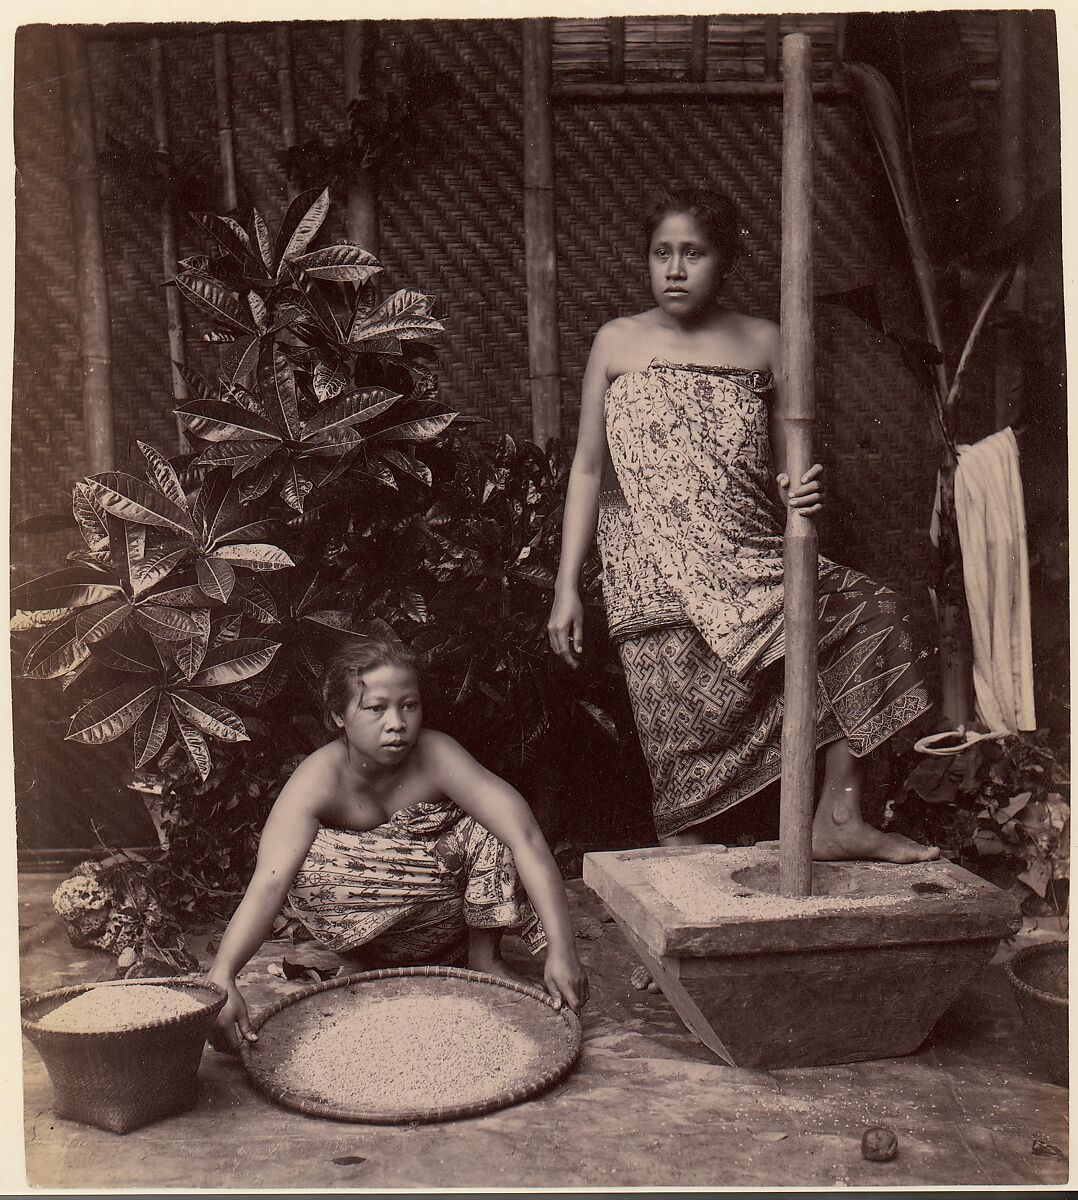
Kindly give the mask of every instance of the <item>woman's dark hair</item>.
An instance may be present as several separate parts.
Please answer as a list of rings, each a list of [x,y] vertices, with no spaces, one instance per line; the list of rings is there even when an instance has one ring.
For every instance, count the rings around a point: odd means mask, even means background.
[[[341,646],[327,665],[322,679],[321,692],[324,723],[330,732],[337,732],[334,716],[342,713],[357,689],[359,678],[368,671],[385,666],[397,666],[416,672],[416,660],[411,651],[402,643],[379,637],[365,637],[357,640],[350,640]]]
[[[652,237],[665,216],[682,213],[692,217],[706,232],[725,264],[732,264],[738,253],[740,244],[736,206],[731,198],[721,191],[687,188],[662,192],[644,218],[643,228],[645,256],[649,255]]]

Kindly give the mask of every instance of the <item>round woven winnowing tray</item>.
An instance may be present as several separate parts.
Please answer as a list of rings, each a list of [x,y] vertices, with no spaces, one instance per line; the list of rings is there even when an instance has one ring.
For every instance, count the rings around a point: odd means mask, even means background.
[[[434,966],[377,970],[337,978],[305,988],[262,1011],[251,1022],[259,1040],[241,1043],[241,1061],[255,1084],[275,1102],[313,1116],[364,1123],[391,1124],[444,1121],[483,1114],[530,1099],[563,1078],[579,1057],[582,1039],[579,1020],[568,1007],[560,1007],[542,990],[469,969]]]

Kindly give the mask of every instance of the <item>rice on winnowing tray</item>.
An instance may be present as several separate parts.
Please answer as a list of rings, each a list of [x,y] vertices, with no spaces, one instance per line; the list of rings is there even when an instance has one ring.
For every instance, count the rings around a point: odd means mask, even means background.
[[[540,1055],[536,1043],[505,1017],[467,996],[425,995],[385,999],[326,1014],[321,1023],[296,1035],[290,1052],[275,1072],[276,1083],[292,1091],[320,1097],[346,1108],[397,1106],[403,1109],[465,1104],[488,1097],[501,1081],[530,1073]]]

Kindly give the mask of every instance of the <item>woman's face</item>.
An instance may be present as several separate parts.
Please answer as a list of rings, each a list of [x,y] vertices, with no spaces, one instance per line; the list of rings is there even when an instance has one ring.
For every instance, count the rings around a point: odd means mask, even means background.
[[[407,667],[396,665],[386,665],[368,670],[362,675],[343,712],[334,716],[337,726],[343,731],[351,749],[370,761],[384,766],[397,765],[405,760],[417,742],[422,724],[422,708],[418,681],[414,671]]]
[[[652,235],[649,251],[649,276],[653,295],[660,308],[679,320],[691,319],[711,306],[721,285],[726,264],[721,259],[711,239],[695,218],[685,213],[675,212],[664,216]]]

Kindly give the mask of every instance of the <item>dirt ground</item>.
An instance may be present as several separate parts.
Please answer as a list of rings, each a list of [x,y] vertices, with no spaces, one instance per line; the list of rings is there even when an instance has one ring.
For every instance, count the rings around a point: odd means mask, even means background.
[[[530,1102],[488,1116],[439,1125],[392,1127],[356,1125],[312,1118],[275,1106],[253,1087],[238,1060],[206,1049],[200,1070],[200,1103],[190,1112],[120,1136],[53,1117],[49,1079],[38,1053],[24,1040],[26,1171],[30,1185],[47,1188],[340,1188],[344,1189],[578,1187],[865,1187],[1061,1185],[1068,1180],[1068,1091],[1044,1081],[1000,964],[1014,949],[1005,946],[977,982],[954,1004],[920,1052],[905,1058],[817,1068],[759,1071],[723,1066],[685,1030],[665,998],[631,989],[632,952],[593,894],[579,880],[568,888],[593,997],[584,1014],[584,1054],[574,1071],[550,1092]],[[113,959],[72,948],[48,901],[62,873],[27,873],[19,881],[23,992],[112,976]],[[312,952],[289,942],[269,942],[240,979],[253,1011],[302,986],[266,973],[269,964]],[[869,1163],[860,1156],[860,1134],[873,1124],[887,1124],[898,1133],[900,1152],[890,1163]],[[538,982],[541,966],[507,943],[507,955],[520,971]],[[1039,931],[1020,935],[1021,942],[1044,935]]]

